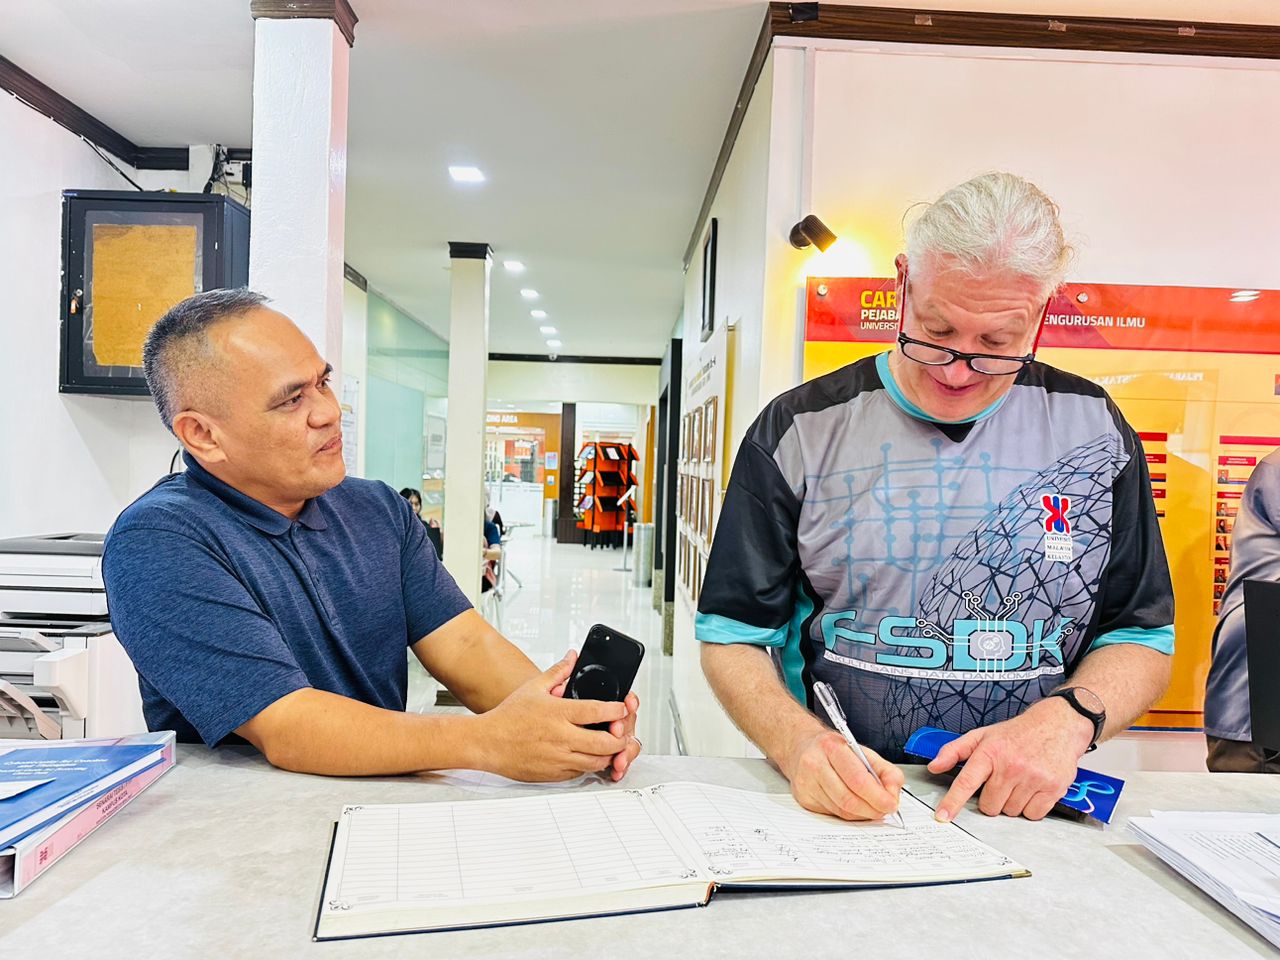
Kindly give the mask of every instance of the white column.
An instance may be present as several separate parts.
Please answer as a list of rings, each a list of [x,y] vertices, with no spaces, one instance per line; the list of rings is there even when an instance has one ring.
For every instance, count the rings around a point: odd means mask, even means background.
[[[211,144],[188,145],[188,192],[201,193],[211,174],[217,145]]]
[[[253,201],[250,253],[250,287],[272,298],[272,307],[289,316],[310,338],[339,375],[342,360],[344,232],[349,41],[332,19],[271,19],[265,14],[256,19],[253,97]]]
[[[490,248],[486,243],[451,243],[451,301],[445,479],[444,538],[446,566],[468,598],[474,603],[479,602],[484,512],[484,438],[486,406],[486,376],[488,355]]]

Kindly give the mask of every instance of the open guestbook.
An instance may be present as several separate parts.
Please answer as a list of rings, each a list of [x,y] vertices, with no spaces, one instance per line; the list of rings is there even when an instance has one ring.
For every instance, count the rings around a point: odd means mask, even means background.
[[[706,905],[715,889],[843,888],[935,884],[1026,876],[1028,871],[954,825],[935,822],[931,809],[905,791],[902,795],[903,828],[879,822],[849,823],[804,811],[791,797],[688,782],[672,782],[646,788],[563,793],[506,799],[345,807],[335,831],[315,929],[316,940],[511,924]]]

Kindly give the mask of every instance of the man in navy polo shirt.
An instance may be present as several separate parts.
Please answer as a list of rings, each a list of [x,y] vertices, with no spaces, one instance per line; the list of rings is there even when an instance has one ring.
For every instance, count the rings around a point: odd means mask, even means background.
[[[329,384],[331,369],[296,325],[253,292],[243,289],[205,291],[172,308],[153,328],[143,350],[147,379],[162,419],[184,447],[185,473],[167,476],[120,514],[106,541],[103,568],[114,630],[137,667],[149,728],[177,730],[180,739],[215,745],[237,735],[257,746],[276,767],[331,775],[376,775],[459,767],[485,770],[524,780],[558,780],[607,769],[619,780],[641,748],[633,735],[638,702],[633,693],[624,704],[564,699],[559,695],[572,668],[573,654],[543,673],[474,611],[429,545],[424,529],[403,499],[383,483],[345,477],[338,402]],[[476,715],[406,714],[407,648]],[[583,728],[601,720],[611,723],[608,732]]]

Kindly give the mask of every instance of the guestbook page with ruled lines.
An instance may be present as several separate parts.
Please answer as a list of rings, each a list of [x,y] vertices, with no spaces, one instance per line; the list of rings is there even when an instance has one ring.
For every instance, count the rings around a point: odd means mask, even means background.
[[[757,879],[807,878],[830,881],[883,882],[931,882],[957,875],[1006,874],[1018,868],[1012,861],[953,825],[935,822],[932,810],[909,793],[902,793],[900,810],[905,828],[878,821],[851,823],[804,810],[789,795],[760,793],[697,783],[668,783],[651,788],[671,812],[675,824],[689,835],[686,842],[701,853],[702,866],[716,882],[727,883]]]
[[[642,886],[691,878],[699,873],[688,855],[667,839],[642,791],[628,790],[499,800],[347,807],[335,847],[325,906],[336,910],[377,903],[497,899],[558,893],[566,895],[615,887]]]

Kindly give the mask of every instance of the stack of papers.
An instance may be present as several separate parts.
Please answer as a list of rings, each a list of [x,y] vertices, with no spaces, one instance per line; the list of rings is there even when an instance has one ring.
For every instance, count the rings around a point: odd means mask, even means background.
[[[1141,842],[1177,871],[1247,923],[1276,946],[1280,946],[1280,814],[1209,812],[1154,812],[1152,817],[1130,819],[1129,826]]]

